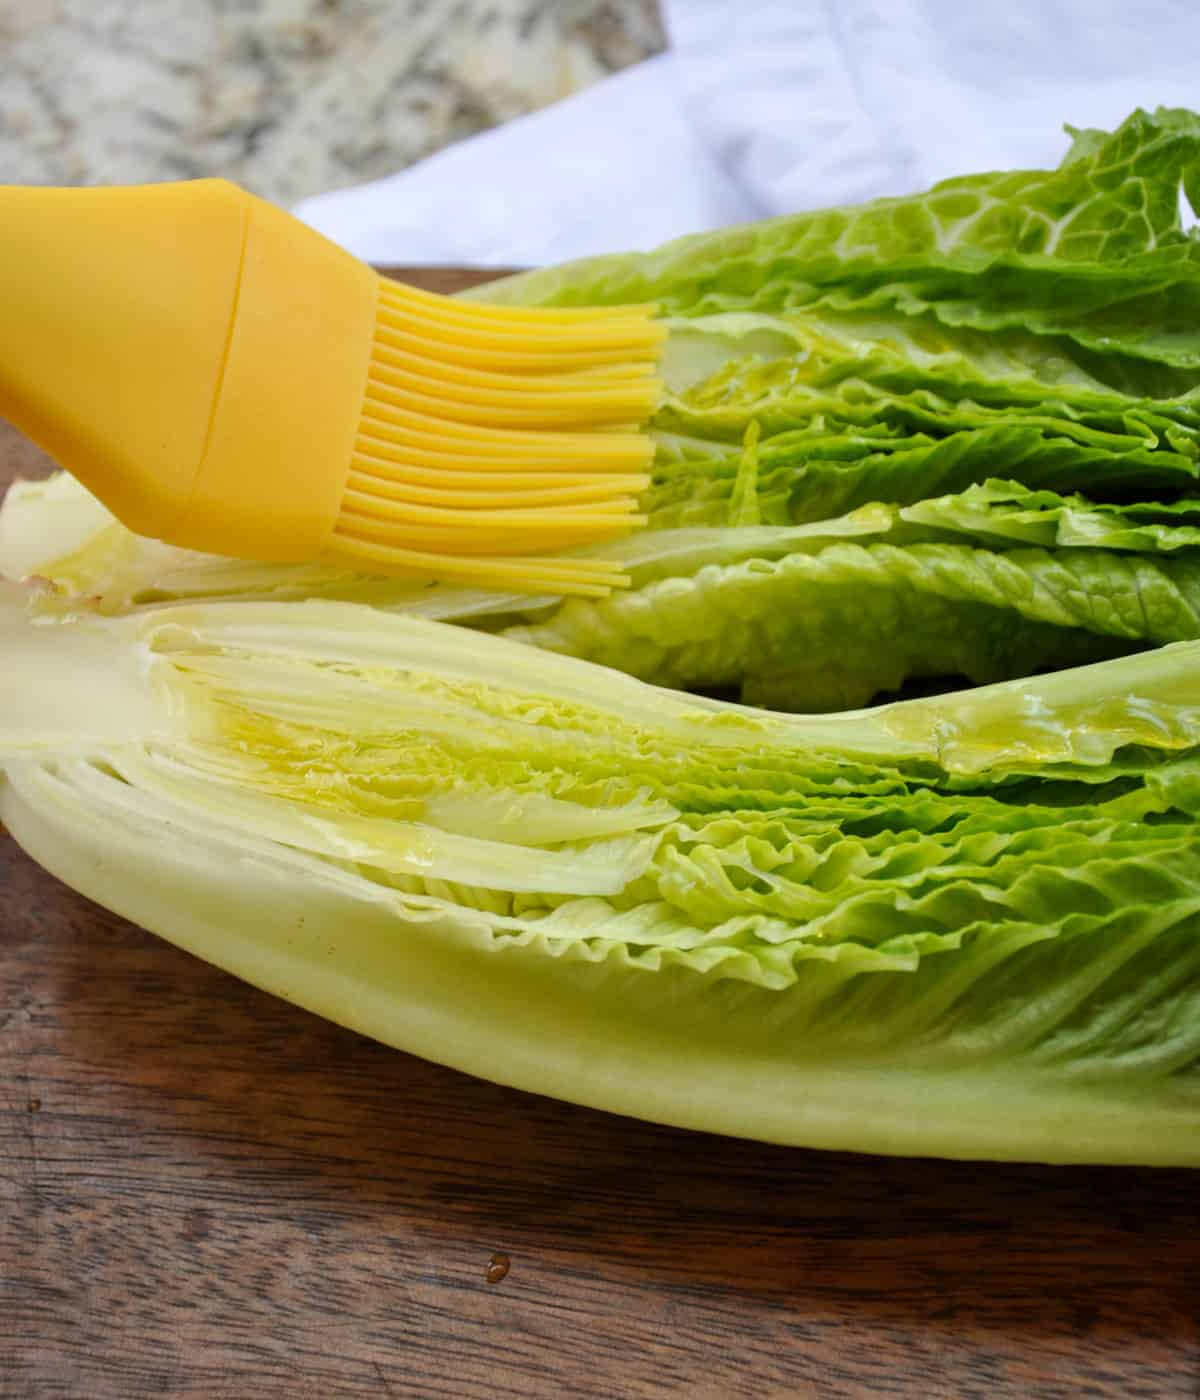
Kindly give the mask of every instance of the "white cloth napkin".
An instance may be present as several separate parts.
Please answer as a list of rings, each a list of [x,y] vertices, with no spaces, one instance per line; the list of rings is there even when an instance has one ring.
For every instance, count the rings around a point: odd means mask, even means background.
[[[929,0],[664,0],[669,50],[543,110],[461,142],[391,177],[303,201],[298,215],[360,256],[377,262],[531,266],[601,252],[651,247],[679,234],[779,213],[909,192],[951,175],[986,169],[1053,166],[1067,148],[1063,125],[1112,127],[1136,107],[1199,105],[1200,9],[1194,0],[1141,0],[1135,5],[1089,0],[1008,0],[1002,4]]]

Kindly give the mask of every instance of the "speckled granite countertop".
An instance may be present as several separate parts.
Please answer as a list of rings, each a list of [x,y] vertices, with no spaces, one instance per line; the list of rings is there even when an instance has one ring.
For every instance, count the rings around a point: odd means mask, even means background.
[[[0,183],[123,183],[223,174],[280,203],[393,172],[465,135],[542,106],[663,47],[656,0],[0,0]]]

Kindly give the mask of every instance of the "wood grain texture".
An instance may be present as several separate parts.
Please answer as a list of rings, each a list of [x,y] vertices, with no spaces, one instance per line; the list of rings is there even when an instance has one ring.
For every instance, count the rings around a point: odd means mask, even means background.
[[[1018,1168],[877,1159],[772,1148],[639,1124],[489,1085],[386,1049],[252,989],[101,910],[49,878],[0,835],[0,1395],[7,1400],[140,1400],[144,1397],[281,1400],[339,1397],[868,1397],[1177,1397],[1200,1395],[1200,1179],[1182,1172]],[[11,435],[0,439],[0,484],[34,468],[34,454]],[[508,1275],[488,1283],[493,1255],[509,1257]]]

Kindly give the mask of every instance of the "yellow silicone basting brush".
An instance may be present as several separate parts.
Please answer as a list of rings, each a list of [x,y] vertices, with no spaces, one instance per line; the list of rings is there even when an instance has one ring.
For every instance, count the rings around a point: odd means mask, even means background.
[[[202,551],[274,561],[334,560],[367,572],[420,574],[520,588],[596,594],[624,580],[613,562],[576,557],[580,548],[636,527],[636,496],[646,483],[652,445],[641,429],[660,393],[654,369],[664,335],[648,307],[541,309],[461,303],[389,281],[282,211],[219,179],[169,185],[97,189],[0,187],[0,411],[83,481],[132,531]]]

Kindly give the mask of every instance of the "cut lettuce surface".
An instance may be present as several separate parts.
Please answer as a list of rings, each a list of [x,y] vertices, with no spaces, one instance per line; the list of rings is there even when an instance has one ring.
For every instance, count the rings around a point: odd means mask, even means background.
[[[34,623],[12,595],[0,607],[0,645],[14,662],[0,678],[0,816],[35,858],[88,895],[249,980],[384,1041],[505,1083],[662,1121],[802,1145],[971,1157],[1200,1165],[1200,644],[1184,644],[1035,679],[824,718],[775,715],[656,689],[613,671],[447,625],[334,602],[198,604]]]

